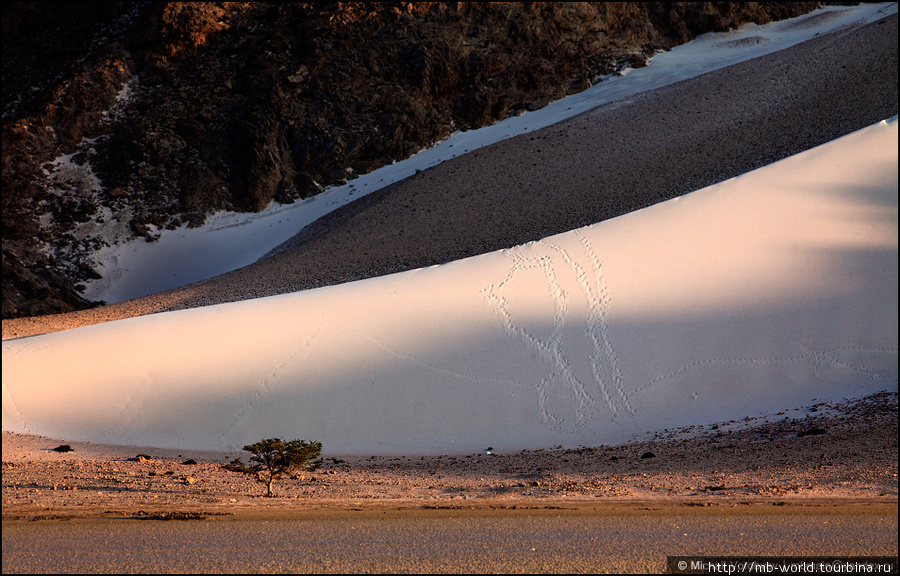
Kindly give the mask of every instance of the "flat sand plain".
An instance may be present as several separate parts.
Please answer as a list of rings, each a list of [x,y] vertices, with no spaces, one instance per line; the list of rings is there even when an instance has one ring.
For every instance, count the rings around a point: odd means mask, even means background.
[[[264,497],[265,487],[253,476],[226,471],[221,466],[239,455],[247,462],[248,453],[215,453],[89,444],[4,432],[2,452],[3,519],[50,519],[118,517],[196,518],[203,515],[247,517],[331,517],[352,512],[416,511],[425,514],[451,509],[477,515],[495,510],[579,510],[594,514],[605,507],[646,502],[683,508],[746,505],[802,505],[825,500],[835,503],[869,502],[898,507],[897,392],[884,392],[862,399],[835,404],[823,403],[795,412],[668,431],[623,445],[499,453],[421,457],[331,456],[325,451],[320,469],[295,473],[275,483],[275,498]],[[52,450],[65,442],[74,450],[63,453]]]

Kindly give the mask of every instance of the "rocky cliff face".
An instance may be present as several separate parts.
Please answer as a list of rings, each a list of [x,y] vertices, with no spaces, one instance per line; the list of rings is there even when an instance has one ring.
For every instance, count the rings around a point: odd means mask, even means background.
[[[704,33],[800,15],[818,6],[813,2],[775,3],[433,3],[429,2],[239,3],[20,2],[3,4],[2,316],[8,318],[69,311],[93,305],[79,296],[79,283],[93,276],[89,255],[105,242],[140,236],[152,242],[161,229],[200,225],[216,210],[259,211],[273,201],[288,203],[410,155],[458,129],[476,128],[584,89],[626,66],[643,66],[648,56]]]

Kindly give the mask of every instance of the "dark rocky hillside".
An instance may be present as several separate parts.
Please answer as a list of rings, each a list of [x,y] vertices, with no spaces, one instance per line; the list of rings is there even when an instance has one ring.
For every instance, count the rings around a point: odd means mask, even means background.
[[[819,3],[650,2],[646,3],[469,3],[393,2],[257,3],[7,2],[2,5],[3,95],[2,239],[2,316],[8,318],[71,311],[93,305],[79,296],[79,283],[93,276],[89,255],[105,241],[139,235],[152,242],[160,229],[199,225],[215,210],[259,211],[272,201],[290,202],[407,156],[457,130],[478,127],[584,89],[625,66],[642,66],[655,51],[672,47],[702,33],[796,16],[814,9]]]

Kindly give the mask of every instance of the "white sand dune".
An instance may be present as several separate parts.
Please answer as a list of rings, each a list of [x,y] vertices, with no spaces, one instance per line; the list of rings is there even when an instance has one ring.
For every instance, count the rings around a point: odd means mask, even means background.
[[[305,292],[147,316],[3,342],[3,429],[81,441],[214,450],[229,449],[270,436],[321,440],[331,454],[460,454],[493,447],[498,450],[603,444],[626,440],[643,432],[726,419],[897,388],[898,314],[897,117],[804,153],[706,189],[608,221],[515,248],[434,267]]]

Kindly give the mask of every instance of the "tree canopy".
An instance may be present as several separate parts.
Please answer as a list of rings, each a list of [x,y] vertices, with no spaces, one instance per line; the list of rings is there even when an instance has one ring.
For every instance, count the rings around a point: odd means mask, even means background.
[[[272,485],[274,481],[284,475],[297,470],[315,470],[322,464],[322,460],[318,458],[322,447],[321,442],[315,441],[310,442],[299,440],[284,441],[279,438],[269,438],[256,443],[244,446],[243,450],[252,453],[249,466],[244,465],[238,457],[223,467],[227,470],[251,474],[256,474],[258,479],[267,485],[267,497],[273,497]]]

